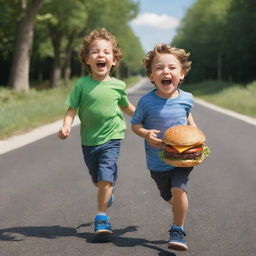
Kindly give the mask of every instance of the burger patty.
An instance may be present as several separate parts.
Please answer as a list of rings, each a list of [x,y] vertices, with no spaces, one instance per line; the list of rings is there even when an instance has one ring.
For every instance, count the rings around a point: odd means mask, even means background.
[[[164,153],[164,157],[169,158],[167,157],[175,158],[190,159],[194,159],[202,155],[202,151],[200,151],[192,153],[174,153],[165,151]]]

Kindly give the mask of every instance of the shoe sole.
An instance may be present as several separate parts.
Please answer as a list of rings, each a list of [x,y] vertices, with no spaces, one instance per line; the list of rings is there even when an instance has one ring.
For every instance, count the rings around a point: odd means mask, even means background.
[[[173,250],[180,251],[187,251],[188,249],[188,247],[186,245],[178,243],[172,242],[170,243],[168,243],[168,248]]]
[[[102,229],[95,232],[96,235],[109,235],[114,233],[110,230],[104,229]]]

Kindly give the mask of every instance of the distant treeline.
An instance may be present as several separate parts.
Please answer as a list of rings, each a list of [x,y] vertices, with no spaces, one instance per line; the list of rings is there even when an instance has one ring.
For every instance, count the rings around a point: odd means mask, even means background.
[[[125,55],[115,75],[122,78],[141,71],[141,60],[144,54],[141,44],[129,25],[130,21],[137,16],[139,9],[138,1],[132,0],[67,0],[63,1],[55,0],[14,0],[10,1],[0,0],[0,86],[8,86],[17,90],[22,89],[28,91],[31,81],[49,81],[49,87],[56,87],[60,84],[60,80],[68,80],[72,76],[81,75],[81,67],[77,57],[77,53],[81,43],[82,37],[93,29],[104,27],[111,32],[116,35]],[[256,0],[196,0],[195,4],[189,9],[181,24],[171,45],[184,48],[191,52],[192,70],[187,78],[188,82],[197,82],[205,80],[214,79],[245,83],[256,79]]]
[[[243,83],[249,81],[256,80],[256,0],[197,0],[193,6],[188,10],[187,14],[184,18],[172,43],[173,45],[184,48],[190,52],[193,63],[191,72],[188,77],[189,82],[196,82],[208,79],[216,79]]]
[[[123,58],[116,75],[120,77],[126,77],[131,74],[137,74],[141,69],[141,60],[144,54],[141,44],[130,27],[129,22],[137,16],[139,8],[137,1],[127,0],[67,0],[63,1],[55,0],[11,0],[13,1],[0,0],[0,85],[13,87],[16,90],[23,89],[28,92],[31,81],[40,81],[49,80],[50,87],[57,87],[62,79],[67,80],[72,76],[81,75],[81,66],[78,60],[77,55],[83,37],[93,29],[98,29],[104,27],[116,36],[124,53],[124,58]]]

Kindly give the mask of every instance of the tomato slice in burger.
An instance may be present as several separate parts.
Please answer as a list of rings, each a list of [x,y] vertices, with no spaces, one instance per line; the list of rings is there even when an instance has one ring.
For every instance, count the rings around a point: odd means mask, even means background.
[[[180,152],[171,146],[166,144],[164,144],[164,150],[168,152],[175,153],[180,153]]]
[[[181,153],[186,153],[184,154],[189,153],[193,153],[198,152],[203,150],[203,145],[198,145],[200,146],[197,146],[193,148],[191,148]]]

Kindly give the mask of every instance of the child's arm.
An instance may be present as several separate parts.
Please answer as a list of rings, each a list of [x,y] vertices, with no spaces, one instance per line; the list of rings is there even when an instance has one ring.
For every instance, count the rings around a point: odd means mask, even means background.
[[[69,107],[64,117],[63,125],[61,129],[60,129],[58,134],[59,138],[64,139],[66,139],[69,135],[71,131],[71,126],[74,120],[76,113],[76,109],[72,108]]]
[[[125,107],[124,106],[120,106],[121,110],[126,114],[130,116],[132,116],[133,115],[135,111],[135,108],[130,102],[129,105]]]
[[[191,113],[190,113],[188,117],[188,125],[190,125],[196,127],[197,127],[196,123],[195,122]]]
[[[153,129],[150,130],[143,128],[143,126],[139,124],[132,124],[131,128],[134,133],[143,138],[147,140],[147,141],[151,146],[157,148],[155,147],[160,147],[162,144],[162,140],[157,138],[157,134],[161,131]]]

